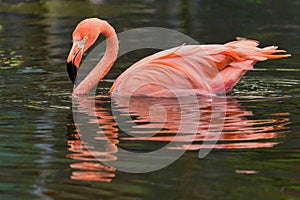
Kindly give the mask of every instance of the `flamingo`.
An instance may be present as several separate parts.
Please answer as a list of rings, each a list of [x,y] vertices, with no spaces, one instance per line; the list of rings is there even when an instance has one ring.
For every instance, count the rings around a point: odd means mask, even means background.
[[[291,56],[290,54],[275,54],[278,53],[285,53],[285,50],[278,50],[276,46],[270,46],[263,48],[258,47],[259,41],[245,39],[241,40],[232,41],[222,45],[218,44],[200,45],[183,45],[159,52],[144,58],[134,64],[126,70],[117,78],[109,91],[110,95],[135,96],[169,97],[173,95],[172,90],[176,90],[180,94],[185,95],[187,91],[192,91],[197,93],[221,93],[223,92],[228,93],[239,81],[248,70],[252,69],[254,64],[258,61],[263,61],[269,59],[285,58]],[[106,50],[103,57],[93,69],[73,90],[74,95],[88,94],[91,89],[99,83],[108,72],[116,60],[119,48],[118,39],[115,30],[107,21],[96,18],[88,18],[79,23],[72,34],[73,44],[67,59],[67,69],[70,79],[74,84],[83,54],[94,44],[100,34],[103,34],[106,38]],[[217,80],[217,76],[222,77]]]

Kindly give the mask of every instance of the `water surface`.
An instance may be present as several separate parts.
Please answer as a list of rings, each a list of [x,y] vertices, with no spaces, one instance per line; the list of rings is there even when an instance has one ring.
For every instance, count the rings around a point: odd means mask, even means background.
[[[300,111],[300,73],[299,64],[300,45],[299,2],[295,0],[289,1],[256,1],[252,0],[220,2],[210,1],[121,1],[117,0],[87,1],[35,1],[1,0],[0,5],[0,176],[0,199],[155,199],[159,198],[164,199],[300,199],[300,159],[299,155]],[[151,26],[165,27],[182,32],[192,37],[200,43],[224,43],[239,37],[251,38],[261,41],[261,46],[277,45],[294,55],[290,58],[257,63],[254,69],[247,74],[226,98],[221,99],[218,103],[226,106],[224,122],[224,130],[213,150],[203,159],[198,158],[199,149],[211,147],[203,145],[202,131],[207,129],[212,112],[208,101],[198,98],[202,117],[198,122],[191,118],[190,122],[200,124],[194,141],[182,157],[163,169],[154,172],[137,174],[126,173],[104,164],[95,158],[95,154],[105,161],[113,162],[119,159],[116,146],[138,153],[147,152],[163,147],[174,138],[180,117],[179,106],[175,100],[133,99],[130,107],[122,106],[122,101],[111,99],[106,95],[114,79],[131,64],[147,52],[135,52],[119,60],[111,71],[99,85],[96,105],[98,121],[90,121],[101,126],[95,141],[103,142],[103,135],[111,138],[112,144],[95,148],[79,138],[84,132],[76,129],[73,118],[71,98],[72,85],[67,76],[65,61],[71,45],[71,33],[78,22],[82,19],[91,16],[107,19],[119,32],[138,27]],[[174,151],[187,148],[190,132],[186,129],[170,149]],[[160,121],[162,114],[160,107],[152,107],[151,116],[147,110],[158,103],[164,105],[168,121]],[[194,110],[196,106],[187,102],[185,106],[186,110]],[[133,138],[125,133],[124,129],[135,133],[137,137]],[[126,115],[130,108],[132,121],[128,123]],[[82,114],[89,114],[88,105],[79,105],[88,110]],[[144,137],[151,134],[155,131],[159,132],[152,137]],[[117,122],[122,122],[123,127],[119,127]],[[112,110],[116,110],[116,115],[112,115]]]

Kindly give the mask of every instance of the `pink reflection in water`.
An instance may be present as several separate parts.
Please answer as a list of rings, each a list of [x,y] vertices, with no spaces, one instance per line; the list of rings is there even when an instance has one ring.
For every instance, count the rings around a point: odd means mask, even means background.
[[[259,173],[259,171],[253,170],[236,170],[234,171],[238,174],[255,174]]]
[[[202,97],[198,99],[198,105],[194,105],[190,103],[188,98],[184,101],[179,103],[177,99],[159,98],[143,98],[139,97],[131,98],[127,106],[127,99],[112,99],[113,107],[107,106],[107,101],[100,97],[95,99],[82,97],[77,106],[80,108],[78,112],[85,113],[89,116],[96,116],[88,122],[92,124],[97,124],[99,128],[93,140],[102,141],[111,141],[103,144],[103,151],[97,151],[86,142],[80,140],[80,135],[86,134],[79,130],[75,130],[71,138],[68,142],[70,152],[67,156],[78,162],[69,165],[74,170],[70,179],[109,182],[115,177],[115,168],[104,165],[97,161],[113,161],[119,158],[114,154],[118,151],[117,145],[123,141],[131,142],[133,145],[141,141],[156,142],[169,142],[173,141],[181,125],[182,132],[176,136],[176,145],[169,148],[173,150],[183,149],[192,150],[198,150],[203,148],[226,149],[265,148],[270,148],[280,143],[275,139],[283,137],[288,130],[286,125],[290,123],[289,117],[289,113],[284,112],[278,113],[266,113],[269,115],[259,120],[251,111],[247,110],[240,105],[237,100],[229,97],[216,99],[212,102],[211,99]],[[218,141],[215,145],[205,144],[202,143],[205,139],[216,138],[211,132],[212,137],[206,137],[207,131],[212,126],[211,122],[213,115],[219,112],[225,113],[222,133],[219,137]],[[188,113],[200,111],[200,120],[194,119],[190,119],[184,123],[180,120],[186,117]],[[198,130],[195,137],[191,131],[190,127],[197,125]],[[115,117],[110,113],[112,108],[117,114]],[[124,130],[121,125],[122,124],[127,126],[125,131],[128,135],[124,134]],[[187,141],[193,141],[192,145],[187,145]],[[120,135],[120,128],[123,129],[123,133]],[[130,136],[133,132],[134,137]],[[97,155],[97,159],[93,156]]]
[[[128,108],[122,108],[127,112],[132,113],[139,117],[133,121],[137,123],[133,128],[133,133],[140,133],[140,137],[124,137],[120,139],[124,140],[139,141],[139,140],[148,141],[161,141],[168,142],[172,141],[184,142],[188,141],[199,142],[209,138],[206,131],[212,126],[211,119],[214,112],[226,112],[222,132],[218,140],[219,142],[226,141],[226,144],[218,144],[214,146],[198,144],[176,146],[171,149],[186,149],[197,150],[201,148],[249,148],[272,147],[280,142],[271,142],[266,140],[283,137],[287,129],[286,125],[290,123],[288,117],[290,113],[273,113],[269,115],[273,117],[262,119],[248,119],[253,116],[252,112],[246,110],[238,104],[237,100],[230,98],[223,99],[221,98],[214,102],[214,106],[223,105],[219,107],[227,109],[225,110],[212,109],[212,107],[210,99],[200,98],[199,101],[200,110],[201,114],[200,121],[194,121],[192,118],[188,124],[181,124],[180,118],[184,116],[184,112],[180,111],[182,107],[188,108],[192,113],[193,109],[193,105],[190,105],[188,101],[186,105],[179,105],[176,99],[151,99],[147,101],[132,99]],[[153,105],[157,104],[163,105],[165,114],[164,123],[160,124],[158,119],[157,121],[155,117],[156,112],[161,113],[161,109],[153,111]],[[198,133],[195,137],[189,133],[189,126],[192,126],[198,123]],[[186,126],[183,133],[178,136],[174,139],[177,132],[180,126]],[[151,137],[144,136],[148,133],[155,133],[159,133]],[[123,102],[119,100],[117,103],[121,108]],[[209,133],[213,136],[210,138],[215,138],[213,133]],[[146,124],[150,121],[156,123]],[[137,124],[141,122],[141,126]]]
[[[68,149],[71,153],[67,154],[67,157],[80,162],[74,163],[69,165],[73,169],[74,169],[70,178],[74,180],[96,181],[105,182],[111,182],[112,180],[115,176],[115,168],[104,165],[97,159],[93,156],[95,153],[99,155],[103,156],[103,160],[113,160],[117,159],[116,157],[106,152],[95,152],[91,151],[89,147],[82,144],[82,142],[79,138],[78,140],[70,140],[68,141],[69,149]]]

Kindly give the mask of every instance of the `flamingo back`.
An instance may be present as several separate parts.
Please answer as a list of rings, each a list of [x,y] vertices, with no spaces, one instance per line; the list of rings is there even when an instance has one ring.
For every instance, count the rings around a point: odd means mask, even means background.
[[[258,42],[251,40],[240,40],[227,43],[223,45],[185,45],[162,51],[147,57],[135,63],[118,77],[114,83],[110,91],[111,95],[130,96],[150,96],[161,97],[182,96],[198,94],[210,94],[227,93],[233,88],[247,71],[251,69],[256,62],[265,60],[269,58],[273,59],[291,56],[288,54],[274,55],[274,53],[285,52],[284,50],[277,50],[277,47],[273,46],[262,48],[258,48]]]

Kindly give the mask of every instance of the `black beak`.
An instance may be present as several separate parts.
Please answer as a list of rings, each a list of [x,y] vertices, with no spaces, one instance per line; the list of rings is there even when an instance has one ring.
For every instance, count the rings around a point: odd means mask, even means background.
[[[74,85],[76,78],[77,74],[77,70],[78,68],[74,65],[72,61],[71,62],[67,62],[67,70],[69,77]]]

